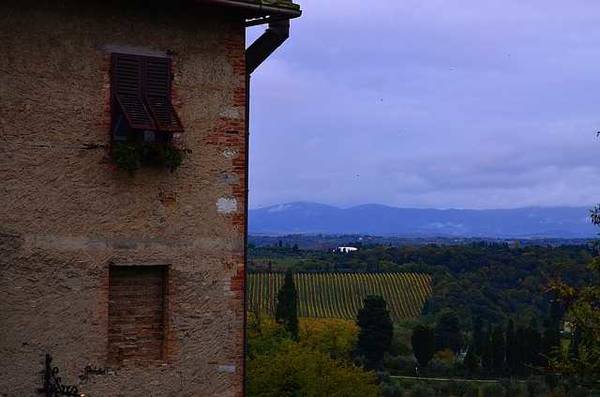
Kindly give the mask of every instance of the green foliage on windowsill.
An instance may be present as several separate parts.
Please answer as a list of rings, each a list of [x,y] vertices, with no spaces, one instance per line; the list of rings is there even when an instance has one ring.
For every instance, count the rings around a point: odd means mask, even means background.
[[[112,151],[112,157],[115,164],[117,168],[125,170],[132,174],[136,170],[140,167],[141,159],[141,152],[139,149],[138,145],[131,144],[127,143],[118,143],[113,146]]]
[[[169,144],[151,143],[134,143],[128,142],[126,143],[114,143],[112,150],[112,158],[117,168],[127,171],[132,174],[142,166],[151,166],[168,168],[172,173],[182,164],[185,154],[191,151],[177,148]]]
[[[178,168],[182,163],[184,155],[184,151],[179,149],[172,146],[163,146],[162,157],[164,161],[164,165],[172,171]]]

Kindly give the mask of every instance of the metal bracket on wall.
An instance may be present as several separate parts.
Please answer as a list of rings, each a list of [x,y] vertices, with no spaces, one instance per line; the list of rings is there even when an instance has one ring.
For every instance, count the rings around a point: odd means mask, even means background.
[[[50,354],[46,354],[45,359],[45,365],[43,373],[43,388],[38,389],[38,393],[42,394],[46,397],[85,397],[85,394],[80,393],[77,386],[64,385],[60,376],[58,376],[59,372],[58,367],[52,367],[52,358]]]

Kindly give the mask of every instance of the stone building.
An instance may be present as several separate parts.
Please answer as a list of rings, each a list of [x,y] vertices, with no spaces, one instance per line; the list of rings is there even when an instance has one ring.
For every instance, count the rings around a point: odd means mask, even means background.
[[[248,167],[248,75],[288,37],[289,20],[300,15],[299,7],[288,0],[113,0],[109,1],[51,0],[21,0],[0,2],[0,321],[0,396],[228,396],[243,395],[244,355],[244,310]],[[245,27],[260,24],[269,26],[256,42],[245,48]]]

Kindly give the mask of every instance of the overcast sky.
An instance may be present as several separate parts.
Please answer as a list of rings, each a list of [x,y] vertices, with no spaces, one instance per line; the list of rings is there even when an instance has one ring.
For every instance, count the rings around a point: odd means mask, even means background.
[[[359,204],[376,203],[405,207],[466,208],[506,208],[526,206],[588,206],[600,200],[600,140],[594,136],[600,125],[600,0],[569,0],[301,0],[304,16],[292,22],[291,38],[252,75],[250,202],[252,208],[293,201],[313,201],[345,207]],[[264,30],[264,26],[252,30],[249,42]]]

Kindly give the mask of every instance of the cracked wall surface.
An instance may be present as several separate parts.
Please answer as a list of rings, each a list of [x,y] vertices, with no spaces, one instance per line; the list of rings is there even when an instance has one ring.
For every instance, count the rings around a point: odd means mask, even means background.
[[[237,396],[242,394],[244,254],[246,174],[244,28],[240,20],[202,9],[175,10],[120,8],[116,5],[78,5],[74,2],[44,2],[44,6],[26,1],[0,6],[0,172],[2,194],[0,198],[0,357],[0,396],[31,396],[41,384],[44,354],[50,353],[64,383],[78,385],[80,392],[93,397],[128,396]],[[190,151],[177,171],[142,168],[133,175],[115,169],[109,160],[110,88],[110,52],[116,48],[153,53],[170,53],[173,58],[173,102],[186,130],[176,139]],[[108,265],[169,266],[164,359],[159,363],[119,366],[108,363]],[[86,365],[108,370],[82,377]]]

